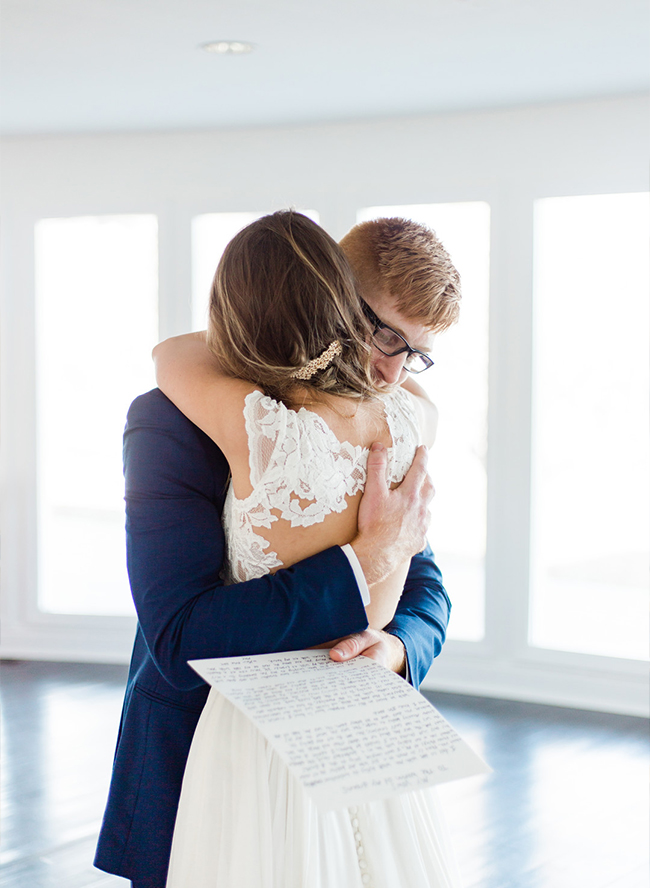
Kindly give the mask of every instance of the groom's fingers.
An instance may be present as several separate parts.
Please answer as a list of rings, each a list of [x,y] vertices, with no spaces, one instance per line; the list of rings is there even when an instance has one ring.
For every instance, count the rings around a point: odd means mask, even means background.
[[[387,480],[387,450],[381,443],[375,442],[372,446],[368,455],[364,498],[368,512],[372,512],[376,507],[380,507],[387,497],[389,492]]]
[[[404,495],[422,499],[428,504],[435,494],[434,488],[427,470],[428,460],[428,451],[425,445],[420,445],[417,449],[412,464],[398,489],[400,489]]]
[[[360,655],[368,657],[399,674],[404,672],[406,659],[404,646],[400,639],[382,630],[367,629],[361,632],[351,635],[339,640],[330,651],[330,657],[336,661],[346,661]]]
[[[339,640],[335,646],[330,649],[330,656],[333,660],[342,661],[351,659],[357,656],[361,653],[368,647],[376,642],[376,638],[368,637],[371,630],[365,630],[362,632],[351,635]]]
[[[426,535],[431,522],[430,504],[435,494],[435,490],[427,469],[428,457],[428,449],[422,444],[417,450],[412,464],[404,479],[397,489],[391,492],[393,495],[400,494],[406,507],[404,519],[405,538],[417,543],[417,548],[411,552],[420,551],[426,544]]]
[[[351,543],[370,588],[391,574],[399,564],[409,559],[423,548],[426,542],[426,534],[431,518],[428,508],[434,493],[433,486],[427,472],[428,451],[423,445],[418,448],[411,466],[402,483],[392,490],[388,488],[386,477],[387,452],[383,445],[375,443],[369,452],[365,492],[359,505],[358,520],[358,533]],[[372,614],[374,622],[381,623],[385,615],[383,611]]]

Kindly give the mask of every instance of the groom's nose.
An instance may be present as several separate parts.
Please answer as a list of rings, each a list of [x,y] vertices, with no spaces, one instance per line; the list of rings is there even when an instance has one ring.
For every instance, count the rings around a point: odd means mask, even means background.
[[[406,353],[399,354],[391,357],[385,355],[376,349],[373,349],[372,364],[374,375],[380,385],[390,385],[403,382],[407,375],[407,371],[403,368],[406,357]]]

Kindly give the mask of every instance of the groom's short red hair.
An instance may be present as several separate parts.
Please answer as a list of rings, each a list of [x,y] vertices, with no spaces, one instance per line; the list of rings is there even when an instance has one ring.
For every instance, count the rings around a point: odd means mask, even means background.
[[[410,320],[418,321],[435,332],[440,332],[455,323],[458,318],[461,295],[459,275],[448,253],[434,232],[424,224],[396,217],[376,219],[358,224],[339,242],[356,277],[362,296],[372,296],[373,292],[389,296],[394,300],[395,308]]]

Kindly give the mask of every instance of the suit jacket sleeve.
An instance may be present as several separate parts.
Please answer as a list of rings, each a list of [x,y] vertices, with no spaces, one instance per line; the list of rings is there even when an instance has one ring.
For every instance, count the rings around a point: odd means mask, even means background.
[[[367,628],[366,614],[349,561],[339,547],[334,547],[275,574],[226,587],[218,575],[224,559],[224,539],[220,518],[228,475],[228,464],[214,443],[184,417],[158,389],[135,400],[129,411],[124,439],[124,461],[126,488],[127,567],[138,618],[149,651],[163,677],[178,690],[188,690],[204,683],[186,663],[193,659],[261,653],[305,648]]]
[[[405,646],[410,683],[417,689],[429,670],[434,659],[440,652],[444,643],[451,609],[451,604],[443,585],[441,574],[435,562],[432,549],[428,546],[412,559],[404,591],[393,619],[385,630],[400,638]]]

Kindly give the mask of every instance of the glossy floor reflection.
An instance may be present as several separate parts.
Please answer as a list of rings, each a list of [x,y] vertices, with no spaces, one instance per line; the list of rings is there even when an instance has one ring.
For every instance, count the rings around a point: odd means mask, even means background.
[[[446,785],[439,790],[446,809],[466,888],[648,888],[650,883],[648,864],[648,801],[647,769],[650,740],[646,719],[484,698],[428,693],[430,700],[495,770],[489,775]]]
[[[440,788],[461,866],[465,888],[648,888],[647,843],[648,798],[647,785],[648,732],[646,720],[559,708],[447,694],[428,694],[429,698],[494,769],[494,773]],[[3,711],[2,756],[2,844],[0,848],[0,881],[5,888],[119,888],[130,883],[92,868],[92,859],[107,788],[126,672],[122,666],[20,662],[2,664],[1,679]]]

